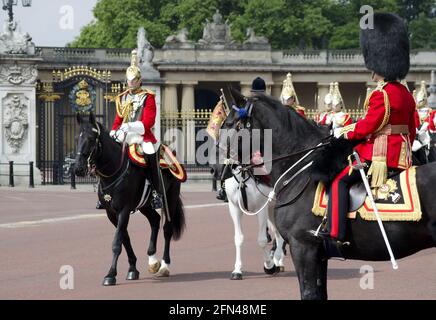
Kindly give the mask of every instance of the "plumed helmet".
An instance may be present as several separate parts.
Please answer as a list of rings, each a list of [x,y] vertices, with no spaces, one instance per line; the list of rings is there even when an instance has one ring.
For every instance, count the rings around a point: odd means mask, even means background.
[[[265,92],[266,90],[266,86],[265,81],[260,77],[258,77],[254,79],[252,83],[251,92]]]
[[[329,86],[329,92],[325,95],[324,100],[324,104],[327,105],[331,105],[332,103],[333,98],[334,84],[332,81]]]
[[[126,77],[128,81],[130,81],[136,79],[141,79],[141,74],[140,70],[138,66],[138,61],[137,50],[133,50],[131,54],[131,65],[127,68],[126,73]]]
[[[338,105],[341,105],[341,109],[345,108],[344,107],[344,104],[342,96],[339,89],[339,83],[337,82],[334,83],[334,88],[332,96],[332,106],[334,107]]]
[[[282,103],[285,103],[289,98],[294,97],[297,105],[299,104],[298,99],[294,86],[293,87],[292,77],[291,73],[288,73],[285,80],[283,81],[283,85],[281,95],[280,97],[282,101]]]
[[[390,13],[375,13],[373,16],[374,28],[361,29],[360,34],[360,43],[366,67],[370,70],[384,77],[386,81],[392,81],[404,79],[409,71],[410,63],[410,46],[407,28],[403,20],[397,15]]]
[[[416,96],[415,96],[417,108],[420,108],[427,107],[428,97],[426,85],[426,83],[425,81],[421,81],[421,84],[419,89],[416,93]]]

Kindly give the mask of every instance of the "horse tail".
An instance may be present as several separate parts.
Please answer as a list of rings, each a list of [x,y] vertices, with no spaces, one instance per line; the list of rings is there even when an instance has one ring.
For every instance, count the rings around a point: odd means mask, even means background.
[[[173,239],[176,241],[180,239],[186,226],[185,219],[185,215],[184,208],[182,200],[179,195],[176,201],[176,204],[174,213],[171,217],[171,219],[173,230]]]

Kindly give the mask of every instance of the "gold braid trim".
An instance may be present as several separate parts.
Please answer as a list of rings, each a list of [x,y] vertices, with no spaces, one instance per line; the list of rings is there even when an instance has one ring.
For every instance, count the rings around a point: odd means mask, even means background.
[[[342,127],[341,132],[341,134],[343,134],[346,140],[347,138],[348,140],[347,133],[355,130],[356,123],[355,123]]]
[[[380,83],[377,89],[383,93],[384,99],[385,112],[382,123],[376,131],[376,137],[374,141],[372,163],[367,174],[371,176],[371,188],[377,188],[381,186],[386,183],[387,177],[387,164],[386,159],[387,152],[388,136],[386,132],[380,131],[388,124],[390,116],[390,107],[389,98],[386,91],[382,88],[388,83]]]

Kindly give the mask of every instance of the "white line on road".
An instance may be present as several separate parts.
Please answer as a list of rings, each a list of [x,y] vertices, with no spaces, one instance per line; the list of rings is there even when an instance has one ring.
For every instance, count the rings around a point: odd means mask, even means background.
[[[106,213],[100,213],[96,214],[85,214],[69,216],[57,218],[49,218],[37,220],[29,221],[23,221],[15,222],[0,224],[0,228],[8,229],[28,227],[34,226],[38,226],[46,224],[50,224],[69,221],[85,219],[97,218],[106,217]],[[227,203],[208,203],[210,204],[190,205],[184,206],[185,209],[193,209],[213,207],[227,206]]]

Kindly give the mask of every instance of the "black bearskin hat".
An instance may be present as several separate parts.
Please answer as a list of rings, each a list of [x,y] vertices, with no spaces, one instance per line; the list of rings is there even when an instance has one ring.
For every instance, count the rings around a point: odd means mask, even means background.
[[[360,43],[366,67],[370,70],[384,77],[386,81],[392,81],[404,79],[409,71],[410,63],[410,50],[409,39],[406,25],[400,17],[394,14],[388,13],[376,13],[373,15],[374,29],[361,29],[360,34]]]

